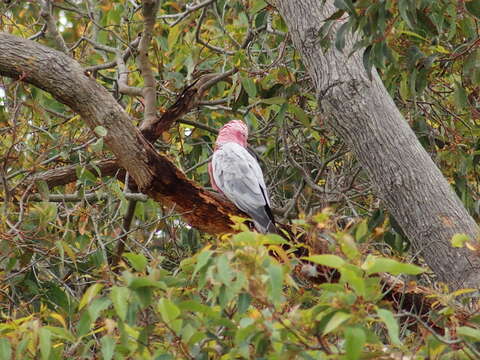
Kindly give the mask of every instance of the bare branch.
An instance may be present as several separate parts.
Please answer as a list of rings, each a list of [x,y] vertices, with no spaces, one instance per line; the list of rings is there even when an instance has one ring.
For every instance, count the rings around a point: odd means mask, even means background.
[[[33,35],[28,38],[28,39],[33,41],[41,37],[44,37],[47,30],[47,24],[45,23],[42,27],[40,31]]]
[[[315,191],[322,193],[327,193],[336,194],[339,192],[333,192],[325,191],[327,190],[323,187],[316,184],[307,173],[305,169],[292,157],[289,150],[288,143],[286,136],[286,128],[282,133],[283,141],[285,149],[285,154],[287,158],[294,168],[296,168],[301,174],[306,183]]]
[[[51,0],[42,0],[41,3],[42,7],[41,16],[45,19],[47,27],[47,32],[48,36],[52,38],[55,43],[57,48],[64,53],[68,55],[68,49],[63,38],[60,34],[57,29],[55,18],[53,17]]]
[[[200,100],[206,91],[215,84],[226,79],[239,70],[233,69],[224,73],[216,74],[205,74],[184,89],[174,104],[169,107],[161,116],[151,123],[142,123],[140,128],[143,135],[151,142],[157,139],[164,131],[168,130],[175,121],[195,107],[199,106]]]
[[[108,199],[112,195],[106,193],[102,194],[93,193],[89,193],[81,194],[75,193],[73,194],[50,194],[46,197],[42,197],[42,195],[36,193],[32,200],[36,201],[62,202],[76,202],[85,201],[94,202]],[[145,202],[148,200],[148,196],[144,194],[140,193],[124,193],[125,199],[135,201]]]
[[[203,8],[202,11],[200,18],[199,18],[195,33],[195,38],[197,42],[198,43],[206,47],[215,52],[226,55],[234,55],[235,53],[231,51],[212,45],[209,44],[203,40],[200,36],[201,26],[205,18],[206,14],[206,8]]]
[[[129,73],[128,68],[124,60],[123,53],[122,55],[118,50],[116,58],[116,62],[118,66],[118,91],[123,94],[134,96],[143,96],[143,92],[141,88],[128,85],[128,75]]]
[[[159,6],[159,0],[143,0],[142,12],[144,19],[144,28],[138,48],[139,57],[137,61],[138,67],[144,80],[144,86],[142,90],[145,108],[143,121],[148,125],[156,120],[156,84],[153,72],[148,57],[148,50],[152,40],[156,16]]]
[[[163,15],[159,17],[160,19],[177,18],[173,23],[169,24],[170,26],[174,26],[184,19],[191,13],[197,10],[207,6],[215,2],[217,0],[207,0],[191,7],[187,5],[186,8],[188,9],[184,11],[184,12],[176,14],[171,14]]]

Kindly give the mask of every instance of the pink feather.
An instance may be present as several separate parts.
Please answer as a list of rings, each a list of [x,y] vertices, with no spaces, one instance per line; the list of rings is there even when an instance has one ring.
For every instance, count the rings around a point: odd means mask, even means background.
[[[239,144],[245,148],[247,147],[248,129],[245,123],[241,120],[232,120],[224,125],[220,130],[214,147],[214,151],[220,148],[224,144],[229,142],[233,142]],[[213,189],[223,194],[221,190],[215,182],[213,175],[212,163],[210,162],[208,165],[208,172]]]

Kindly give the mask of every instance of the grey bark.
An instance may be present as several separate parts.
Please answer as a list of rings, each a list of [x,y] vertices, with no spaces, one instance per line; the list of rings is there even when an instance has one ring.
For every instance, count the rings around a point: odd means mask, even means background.
[[[323,21],[335,11],[332,0],[323,1],[315,0],[277,0],[276,4],[289,29],[294,46],[299,52],[316,88],[319,109],[322,115],[337,134],[347,143],[371,178],[387,208],[395,218],[416,249],[439,278],[454,288],[470,287],[477,288],[480,284],[480,260],[477,255],[466,249],[453,248],[450,244],[451,237],[457,233],[464,233],[476,240],[479,229],[430,157],[421,145],[389,95],[377,73],[373,70],[373,78],[371,82],[364,70],[360,51],[348,57],[354,40],[351,36],[343,53],[332,47],[324,52],[320,47],[318,34]]]

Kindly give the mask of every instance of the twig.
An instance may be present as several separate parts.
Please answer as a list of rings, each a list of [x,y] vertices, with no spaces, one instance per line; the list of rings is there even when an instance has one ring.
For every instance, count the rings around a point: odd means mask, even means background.
[[[99,194],[91,192],[93,193],[78,194],[80,193],[68,194],[49,194],[46,198],[41,196],[39,193],[35,195],[32,200],[37,201],[60,202],[68,202],[91,201],[99,201],[108,199],[111,196],[108,194]],[[144,202],[148,201],[148,196],[144,194],[140,193],[124,193],[125,199],[130,200]],[[1,198],[0,201],[4,201]]]
[[[119,240],[116,251],[111,261],[111,265],[113,266],[117,265],[121,258],[125,250],[126,242],[128,238],[128,235],[134,215],[135,210],[137,202],[136,200],[130,200],[129,202],[127,211],[124,217],[123,224],[123,230],[124,234]],[[125,195],[129,195],[126,192]]]
[[[141,88],[128,85],[128,76],[129,72],[125,62],[122,55],[118,50],[116,60],[118,67],[118,78],[117,82],[118,86],[118,90],[120,93],[132,96],[143,96],[143,92]]]
[[[187,4],[186,8],[187,8],[184,12],[176,14],[169,14],[160,16],[159,18],[163,19],[172,18],[177,18],[175,21],[168,25],[172,27],[176,25],[181,21],[186,18],[189,14],[199,9],[207,6],[215,2],[217,0],[208,0],[194,6],[190,7]]]
[[[290,163],[294,166],[293,167],[300,171],[301,174],[304,179],[308,185],[313,190],[321,193],[338,194],[338,192],[334,192],[328,191],[323,187],[316,184],[307,173],[305,169],[291,156],[288,145],[286,137],[286,129],[282,130],[282,135],[285,148],[285,154]]]
[[[45,23],[42,27],[40,31],[33,35],[28,38],[28,39],[33,41],[41,37],[44,37],[47,30],[47,24]]]
[[[188,125],[194,126],[194,127],[202,129],[210,132],[214,134],[218,134],[218,130],[202,123],[201,123],[194,121],[183,119],[179,119],[178,122],[181,123]]]
[[[112,68],[116,66],[117,66],[117,61],[115,58],[115,60],[108,62],[92,66],[86,67],[85,70],[87,72],[95,72],[101,70]],[[140,37],[138,37],[130,43],[128,47],[123,53],[123,61],[125,64],[138,46],[140,41]],[[70,52],[72,49],[71,47]]]
[[[226,55],[234,55],[235,53],[231,51],[226,50],[216,46],[212,45],[209,44],[200,38],[200,32],[201,26],[206,15],[206,8],[203,8],[202,11],[200,18],[199,18],[195,33],[195,36],[196,42],[202,45],[215,52]]]
[[[215,84],[221,81],[238,72],[238,68],[234,68],[224,73],[217,74],[213,74],[210,78],[205,77],[205,81],[198,86],[198,93],[201,94],[211,87]],[[199,84],[200,82],[202,80],[199,80]]]

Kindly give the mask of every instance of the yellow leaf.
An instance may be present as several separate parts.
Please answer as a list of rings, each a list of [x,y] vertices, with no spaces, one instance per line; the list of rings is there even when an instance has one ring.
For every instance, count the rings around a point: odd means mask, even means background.
[[[64,250],[74,263],[76,263],[76,256],[75,254],[68,244],[62,241],[62,246]]]
[[[80,310],[84,307],[91,302],[96,295],[100,292],[103,287],[103,284],[97,283],[89,287],[86,291],[82,297],[78,306],[78,310]]]
[[[181,28],[178,24],[170,29],[167,40],[168,48],[169,51],[171,51],[178,40],[180,36],[181,30]]]
[[[62,324],[64,328],[67,328],[67,325],[63,316],[57,313],[50,313],[49,316],[56,320]]]
[[[270,245],[269,248],[269,250],[273,251],[283,262],[288,263],[289,261],[288,255],[286,253],[280,246],[274,245]]]

